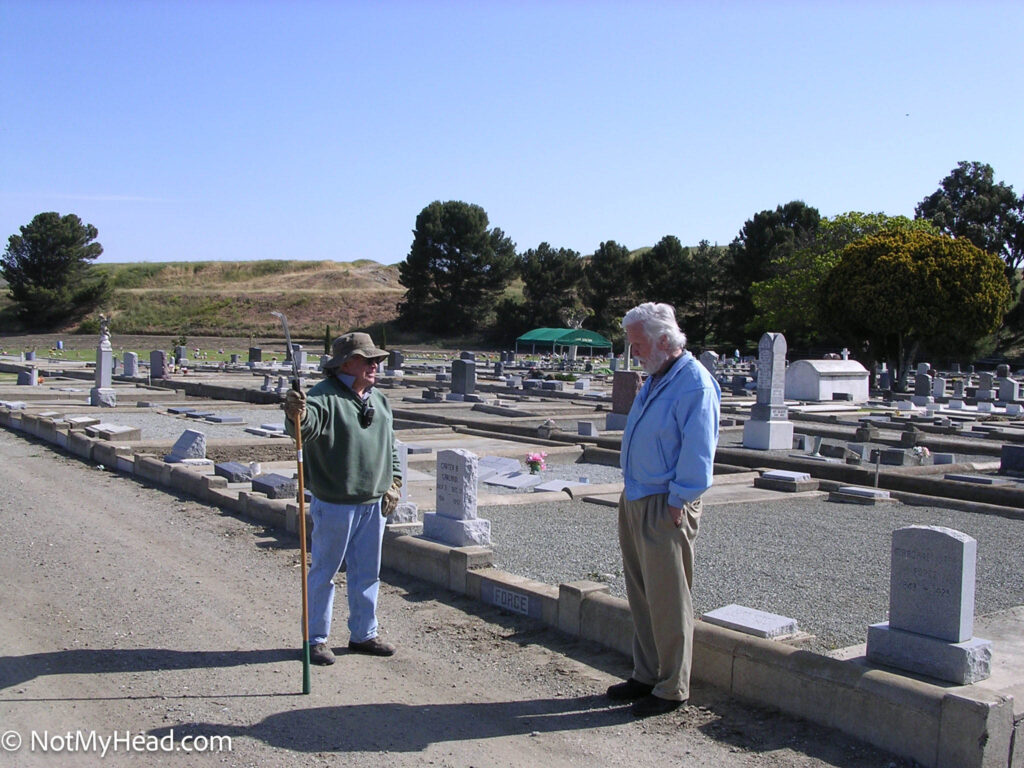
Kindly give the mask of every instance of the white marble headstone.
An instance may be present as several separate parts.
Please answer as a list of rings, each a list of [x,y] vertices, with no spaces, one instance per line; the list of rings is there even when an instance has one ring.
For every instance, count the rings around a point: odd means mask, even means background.
[[[964,533],[948,528],[936,526],[910,526],[893,532],[891,552],[890,627],[938,638],[955,643],[964,642],[973,636],[973,627],[977,541]]]
[[[461,448],[438,451],[436,462],[436,513],[442,516],[459,520],[469,520],[477,518],[477,457],[471,452]]]

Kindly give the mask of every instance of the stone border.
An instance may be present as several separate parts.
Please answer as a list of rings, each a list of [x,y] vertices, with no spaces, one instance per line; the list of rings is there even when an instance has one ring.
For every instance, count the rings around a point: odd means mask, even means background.
[[[693,678],[746,701],[782,711],[840,731],[931,768],[983,768],[1021,765],[1024,747],[1014,745],[1013,698],[976,688],[945,688],[852,661],[842,661],[699,621],[694,625]],[[633,625],[626,600],[609,595],[607,585],[581,580],[556,587],[492,568],[491,548],[474,546],[455,548],[408,534],[407,530],[389,530],[384,537],[383,566],[479,601],[534,618],[562,632],[631,655]],[[269,499],[261,493],[240,492],[237,499],[227,491],[226,478],[201,474],[186,466],[166,463],[157,456],[131,453],[127,448],[60,427],[48,419],[5,409],[0,410],[0,426],[34,435],[88,461],[96,462],[295,534],[299,508],[295,502]]]

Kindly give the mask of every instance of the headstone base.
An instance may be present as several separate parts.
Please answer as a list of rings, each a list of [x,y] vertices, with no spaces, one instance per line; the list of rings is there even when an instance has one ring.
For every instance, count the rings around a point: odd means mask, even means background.
[[[386,525],[390,526],[398,524],[419,523],[418,505],[412,502],[400,502],[393,513],[387,519]]]
[[[434,513],[423,513],[423,537],[448,545],[456,547],[475,545],[491,546],[490,532],[490,521],[482,518],[464,519],[453,519]]]
[[[94,407],[116,407],[116,391],[112,388],[101,388],[95,387],[90,390],[90,405]]]
[[[869,661],[921,674],[962,685],[971,684],[988,678],[991,673],[991,641],[980,638],[972,638],[961,643],[953,643],[915,633],[890,628],[888,621],[868,626],[867,657]]]
[[[793,423],[788,421],[766,421],[748,420],[744,426],[743,439],[743,447],[748,449],[761,450],[791,449],[793,440],[794,428]]]

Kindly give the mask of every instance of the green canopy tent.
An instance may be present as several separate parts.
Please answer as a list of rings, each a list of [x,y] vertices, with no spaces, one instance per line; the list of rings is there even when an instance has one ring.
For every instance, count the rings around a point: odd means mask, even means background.
[[[592,357],[594,349],[610,349],[613,344],[600,334],[586,329],[544,328],[538,328],[522,335],[516,339],[516,353],[519,353],[520,344],[531,346],[531,353],[535,353],[538,347],[543,350],[550,349],[556,354],[560,348],[577,347],[588,347]]]

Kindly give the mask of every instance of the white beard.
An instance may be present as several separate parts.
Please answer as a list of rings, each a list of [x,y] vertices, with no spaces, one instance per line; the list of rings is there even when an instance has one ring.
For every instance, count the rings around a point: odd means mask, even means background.
[[[643,368],[645,372],[651,375],[656,374],[664,365],[668,361],[669,357],[668,353],[661,349],[657,348],[653,348],[648,358],[643,361]]]

